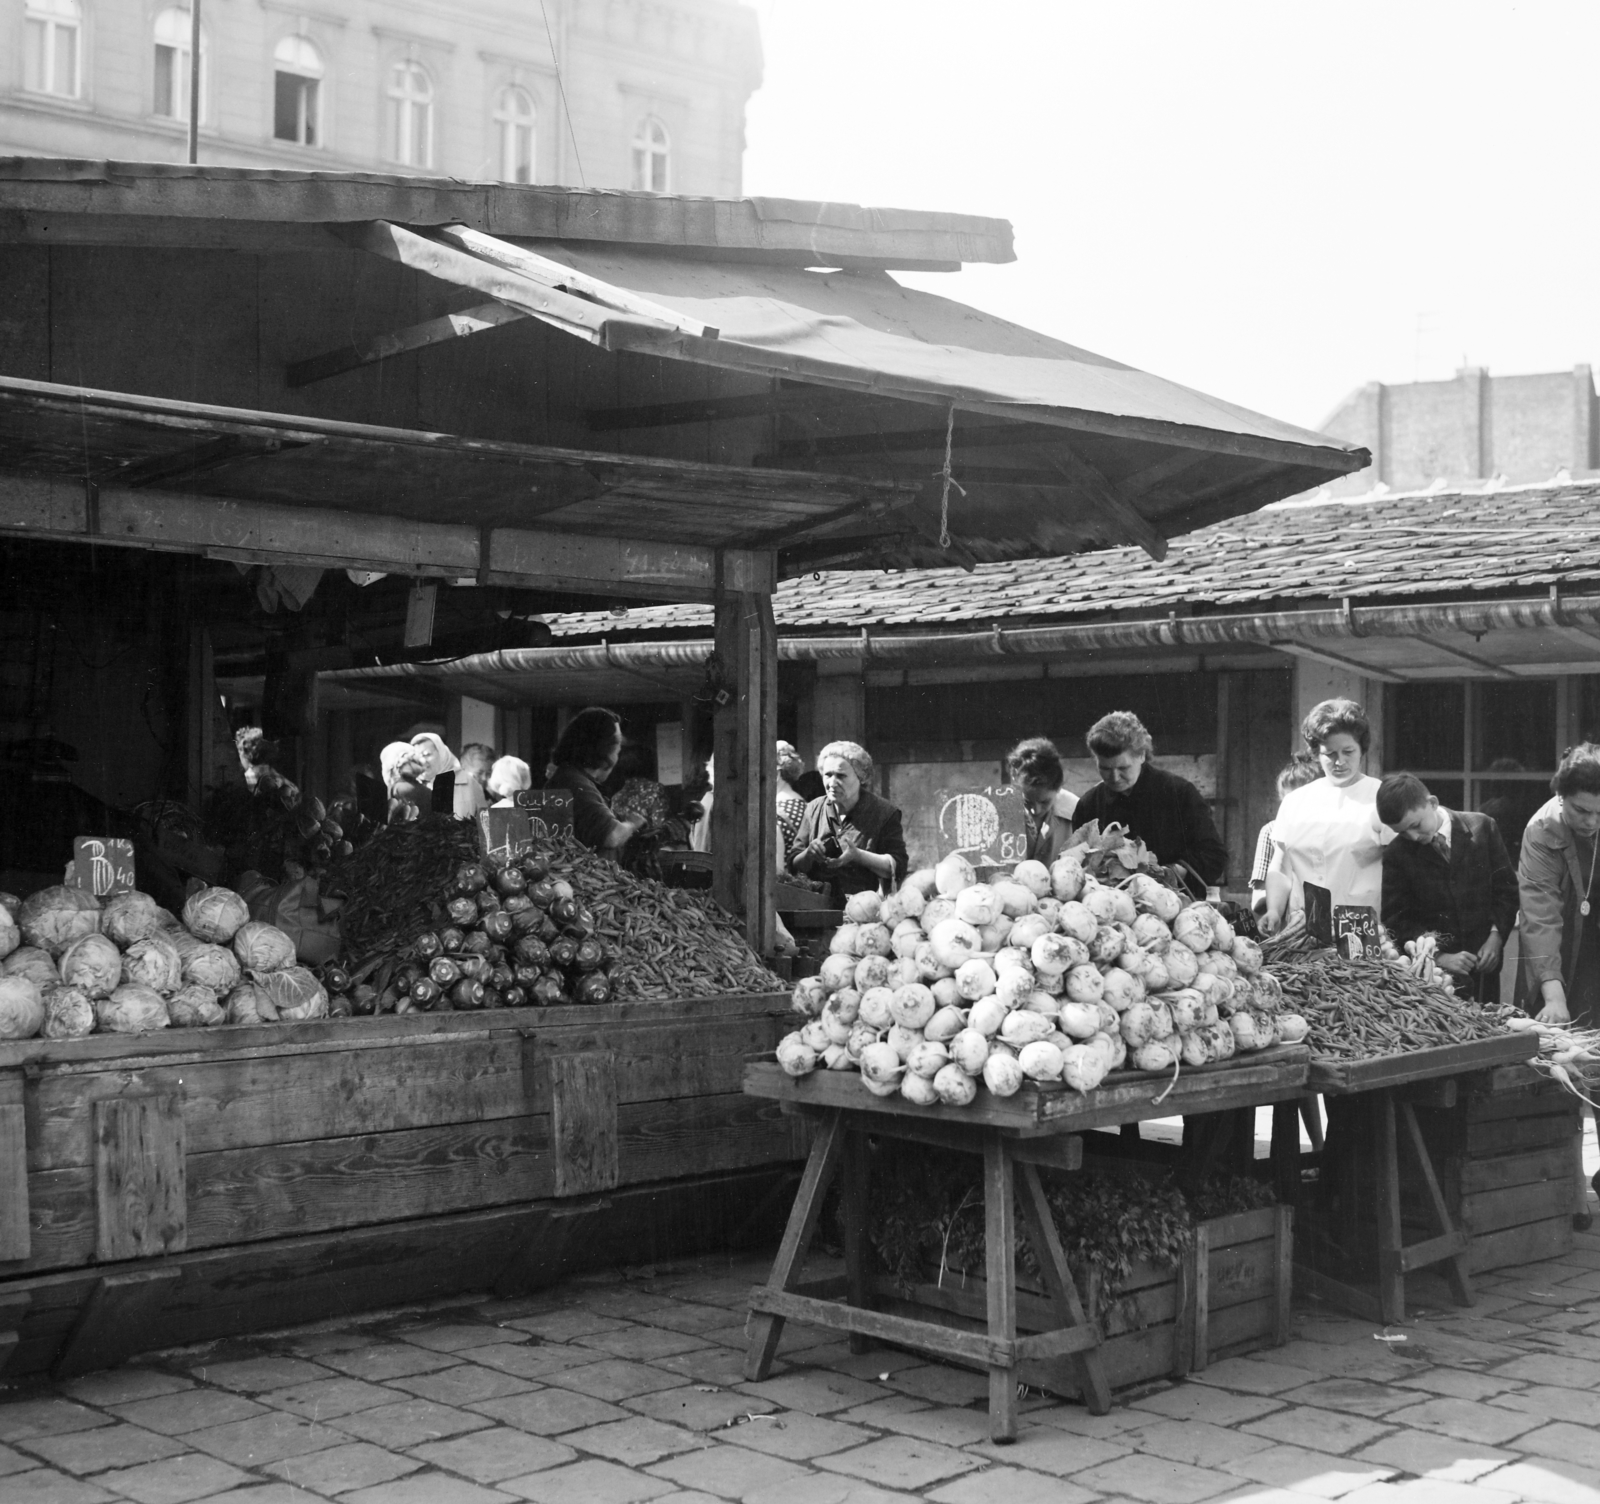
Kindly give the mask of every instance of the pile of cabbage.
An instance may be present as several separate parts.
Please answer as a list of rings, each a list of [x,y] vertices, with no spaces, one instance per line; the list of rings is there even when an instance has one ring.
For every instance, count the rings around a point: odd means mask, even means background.
[[[187,899],[181,920],[142,892],[127,892],[100,902],[79,888],[62,886],[43,889],[23,901],[0,893],[0,1038],[74,1039],[95,1032],[141,1033],[170,1026],[191,1027],[323,1017],[327,1012],[327,994],[311,972],[297,965],[294,941],[277,927],[251,920],[244,899],[227,888],[206,888]]]
[[[982,1086],[998,1098],[1012,1096],[1027,1080],[1091,1092],[1113,1069],[1170,1074],[1306,1037],[1306,1020],[1288,1012],[1253,940],[1235,934],[1221,914],[1141,872],[1110,886],[1085,871],[1081,846],[1070,849],[1049,869],[1035,860],[1019,863],[1010,877],[985,884],[960,855],[911,876],[896,895],[854,894],[818,976],[801,980],[793,991],[793,1009],[807,1021],[778,1044],[777,1061],[793,1077],[820,1069],[859,1071],[864,1088],[878,1096],[900,1095],[920,1105],[967,1106]]]

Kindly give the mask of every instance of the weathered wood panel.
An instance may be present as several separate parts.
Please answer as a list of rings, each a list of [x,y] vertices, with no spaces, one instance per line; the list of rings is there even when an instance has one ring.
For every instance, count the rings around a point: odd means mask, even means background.
[[[90,1104],[130,1094],[158,1094],[181,1090],[191,1153],[466,1122],[480,1122],[550,1111],[549,1077],[542,1068],[524,1075],[524,1037],[509,1028],[476,1032],[287,1047],[217,1057],[193,1054],[168,1061],[138,1055],[113,1069],[88,1062],[46,1069],[27,1089],[30,1124],[29,1169],[50,1170],[91,1163]],[[527,1043],[537,1053],[607,1048],[615,1054],[618,1101],[631,1102],[738,1092],[746,1056],[771,1048],[778,1022],[761,1013],[620,1028],[555,1027],[534,1032]]]
[[[96,1151],[94,1169],[95,1260],[108,1262],[182,1251],[187,1245],[186,1148],[181,1096],[170,1094],[159,1096],[135,1096],[94,1103],[93,1123]]]
[[[1570,1178],[1554,1181],[1518,1186],[1463,1197],[1460,1204],[1460,1223],[1473,1235],[1552,1218],[1564,1212],[1570,1217],[1573,1211],[1574,1183]]]
[[[27,1180],[27,1143],[25,1109],[21,1102],[0,1103],[0,1263],[29,1258],[31,1243],[29,1194]]]
[[[1475,1236],[1464,1257],[1468,1270],[1474,1273],[1504,1268],[1514,1268],[1558,1257],[1574,1248],[1575,1234],[1570,1206],[1557,1216]]]
[[[615,1055],[609,1051],[553,1054],[548,1063],[551,1104],[551,1136],[555,1158],[554,1194],[562,1198],[611,1190],[619,1181],[618,1118],[618,1093]]]

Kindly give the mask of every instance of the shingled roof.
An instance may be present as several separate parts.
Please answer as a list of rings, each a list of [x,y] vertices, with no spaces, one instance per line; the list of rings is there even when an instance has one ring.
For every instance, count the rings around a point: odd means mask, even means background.
[[[1225,608],[1228,612],[1346,598],[1371,601],[1480,596],[1600,582],[1600,478],[1471,491],[1458,490],[1290,501],[1174,539],[1164,563],[1131,546],[1058,558],[979,566],[975,570],[831,571],[783,582],[773,599],[779,631],[790,636],[825,630],[1083,619]],[[713,618],[708,606],[673,606],[632,611],[621,617],[604,613],[572,613],[549,618],[557,638],[606,637],[611,640],[709,632]]]

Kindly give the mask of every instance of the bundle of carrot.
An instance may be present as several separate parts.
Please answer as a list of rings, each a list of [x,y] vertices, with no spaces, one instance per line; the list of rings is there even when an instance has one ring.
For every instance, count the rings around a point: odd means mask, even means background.
[[[1527,1062],[1589,1106],[1597,1107],[1589,1093],[1595,1086],[1590,1076],[1600,1075],[1600,1030],[1542,1023],[1531,1017],[1516,1015],[1507,1020],[1507,1027],[1514,1030],[1536,1032],[1540,1042],[1540,1053]]]
[[[1426,982],[1401,965],[1369,958],[1346,960],[1330,949],[1299,955],[1279,955],[1268,967],[1282,989],[1287,1005],[1308,1020],[1307,1042],[1314,1056],[1356,1060],[1466,1042],[1504,1033],[1501,1010],[1460,998],[1441,984]]]

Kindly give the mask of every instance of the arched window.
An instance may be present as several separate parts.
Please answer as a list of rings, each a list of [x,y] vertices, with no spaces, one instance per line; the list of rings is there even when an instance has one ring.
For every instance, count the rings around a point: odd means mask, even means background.
[[[154,89],[153,110],[156,115],[186,121],[189,117],[191,17],[190,10],[175,8],[164,9],[156,18],[154,29]],[[200,118],[203,123],[207,116],[207,46],[202,32],[200,63]]]
[[[24,86],[28,91],[68,98],[78,98],[81,90],[81,10],[77,0],[28,0],[25,7]]]
[[[321,83],[324,73],[323,61],[317,47],[304,37],[293,35],[280,40],[274,50],[274,136],[277,140],[318,147],[322,140],[320,120]]]
[[[632,144],[632,187],[637,190],[664,193],[669,192],[670,176],[670,138],[663,123],[654,117],[646,117],[638,126]]]
[[[508,85],[499,95],[494,117],[498,128],[500,151],[500,176],[503,181],[514,183],[531,183],[534,179],[536,110],[532,97],[524,88]]]
[[[431,169],[433,158],[433,85],[427,71],[420,63],[408,60],[394,63],[390,71],[388,88],[389,126],[388,138],[392,159],[401,165]]]

